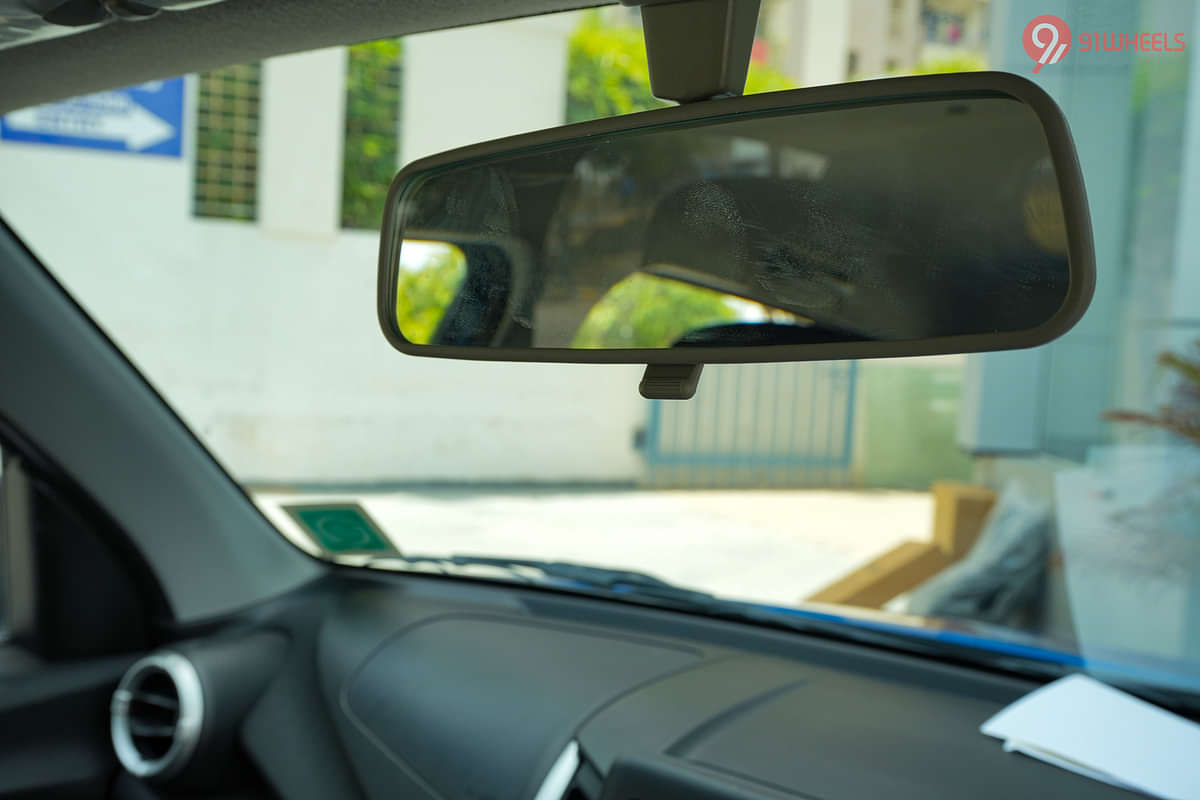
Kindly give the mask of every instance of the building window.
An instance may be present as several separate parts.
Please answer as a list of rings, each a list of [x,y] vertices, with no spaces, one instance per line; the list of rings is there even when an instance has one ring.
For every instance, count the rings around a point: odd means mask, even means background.
[[[402,69],[402,42],[398,39],[388,39],[353,46],[348,49],[347,80],[341,216],[342,227],[376,230],[380,227],[387,190],[399,166]]]
[[[224,68],[198,75],[197,126],[193,208],[195,216],[245,220],[256,219],[256,207],[261,64],[255,63]]]

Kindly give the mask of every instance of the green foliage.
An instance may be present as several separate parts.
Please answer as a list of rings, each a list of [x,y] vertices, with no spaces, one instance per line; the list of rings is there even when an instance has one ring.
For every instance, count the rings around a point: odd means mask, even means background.
[[[923,59],[910,69],[902,71],[902,74],[920,75],[925,74],[938,74],[982,71],[987,69],[987,63],[981,55],[967,51],[961,51],[945,57]]]
[[[427,344],[431,341],[446,311],[455,298],[466,275],[466,259],[461,250],[451,245],[444,245],[430,249],[419,263],[413,264],[407,259],[403,259],[397,290],[397,322],[404,337],[414,344]]]
[[[1136,62],[1134,73],[1133,107],[1140,112],[1150,103],[1159,98],[1175,99],[1179,117],[1183,117],[1185,104],[1177,101],[1185,97],[1189,78],[1189,62],[1187,58],[1176,57],[1172,55],[1164,58],[1144,58]]]
[[[647,61],[642,31],[636,26],[605,24],[601,13],[591,12],[586,16],[569,40],[567,122],[572,123],[663,107],[669,105],[651,95]],[[795,88],[795,83],[780,72],[758,64],[751,64],[745,90],[747,94]]]
[[[785,74],[766,66],[752,62],[749,68],[744,93],[748,95],[775,91],[779,91],[797,88],[797,84]]]
[[[378,229],[381,223],[386,192],[399,164],[399,124],[401,104],[401,71],[402,44],[400,39],[387,39],[352,46],[348,52],[342,202],[342,226],[349,228]]]
[[[651,95],[648,69],[642,32],[636,27],[606,25],[598,12],[588,14],[569,40],[568,53],[568,77],[567,122],[571,123],[645,110],[667,105]]]
[[[639,272],[614,285],[593,307],[571,343],[574,348],[667,348],[688,332],[737,319],[736,311],[725,301],[728,296],[716,291]]]

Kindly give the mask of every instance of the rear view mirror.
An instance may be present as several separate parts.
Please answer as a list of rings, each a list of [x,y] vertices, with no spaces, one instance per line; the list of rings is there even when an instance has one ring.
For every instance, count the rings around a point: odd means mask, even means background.
[[[1008,74],[977,73],[886,80],[710,101],[517,136],[429,157],[405,167],[391,186],[381,244],[378,310],[384,333],[395,347],[410,354],[498,360],[686,364],[898,356],[1005,349],[1042,344],[1064,333],[1080,318],[1095,284],[1092,239],[1080,171],[1066,122],[1054,102],[1031,82]]]

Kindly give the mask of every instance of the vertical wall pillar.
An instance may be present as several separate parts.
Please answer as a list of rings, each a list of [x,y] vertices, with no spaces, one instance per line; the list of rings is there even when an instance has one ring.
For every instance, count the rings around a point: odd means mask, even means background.
[[[346,49],[338,47],[269,59],[263,65],[259,142],[259,171],[258,194],[259,222],[266,233],[283,236],[332,237],[339,231],[345,117]]]
[[[784,49],[785,57],[784,70],[802,86],[811,86],[838,83],[847,79],[847,54],[850,34],[851,4],[844,2],[829,2],[825,0],[796,0],[787,7],[787,33],[789,41]]]
[[[405,38],[403,93],[402,159],[404,163],[450,148],[563,124],[566,117],[567,42],[574,20],[546,16],[416,35]]]

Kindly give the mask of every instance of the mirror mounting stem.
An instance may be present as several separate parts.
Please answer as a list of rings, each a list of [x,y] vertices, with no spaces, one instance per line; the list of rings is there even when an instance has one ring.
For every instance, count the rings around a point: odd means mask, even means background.
[[[697,390],[699,378],[704,365],[699,362],[689,364],[648,364],[639,385],[639,393],[647,399],[690,400]]]
[[[682,104],[742,94],[744,90],[761,0],[620,0],[626,6],[640,6],[646,45],[652,93],[660,99],[677,101]]]

